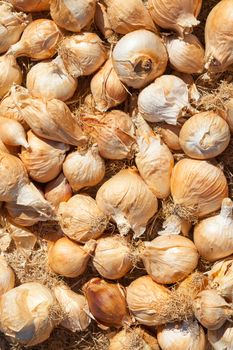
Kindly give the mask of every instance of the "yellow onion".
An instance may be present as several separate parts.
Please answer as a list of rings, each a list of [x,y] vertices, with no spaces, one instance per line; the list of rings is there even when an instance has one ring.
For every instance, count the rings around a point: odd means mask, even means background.
[[[94,20],[95,24],[98,29],[107,40],[111,41],[111,37],[112,38],[114,33],[112,29],[111,30],[111,25],[108,17],[107,12],[106,6],[102,3],[97,1],[95,15]]]
[[[163,74],[166,68],[168,59],[166,49],[160,37],[154,33],[143,29],[141,30],[137,30],[127,34],[118,41],[112,53],[113,62],[113,66],[120,80],[127,85],[138,89],[146,86],[157,77]]]
[[[97,185],[103,178],[105,174],[105,165],[104,160],[100,157],[97,144],[93,144],[88,150],[83,152],[81,151],[76,151],[69,154],[65,160],[63,164],[63,170],[64,174],[68,181],[71,187],[74,191],[78,191],[83,188]]]
[[[27,229],[23,227],[18,226],[12,223],[11,220],[8,220],[7,231],[9,232],[10,236],[14,242],[15,245],[18,251],[27,259],[29,258],[35,245],[37,242],[37,238],[36,234],[33,233]]]
[[[141,114],[147,121],[152,122],[165,122],[168,124],[177,124],[177,119],[182,116],[182,110],[189,105],[188,89],[187,85],[184,81],[177,77],[173,75],[163,75],[141,91],[138,98],[138,109]]]
[[[16,12],[13,6],[7,2],[1,0],[0,5],[0,53],[7,51],[11,45],[16,43],[19,39],[23,31],[30,22],[31,20],[31,16],[27,15],[22,12]]]
[[[106,216],[97,205],[95,200],[89,196],[85,195],[75,195],[66,202],[60,203],[58,210],[58,219],[62,229],[65,234],[71,239],[82,243],[100,237],[106,228],[108,222],[108,218]]]
[[[70,288],[65,285],[57,285],[53,290],[57,300],[61,308],[65,315],[65,316],[61,323],[62,326],[73,332],[77,332],[84,331],[89,325],[91,321],[90,317],[88,316],[89,310],[86,298],[82,295],[73,292]]]
[[[55,299],[48,288],[39,283],[32,282],[30,283],[25,283],[9,291],[2,296],[0,302],[0,330],[6,335],[17,342],[25,346],[34,346],[48,339],[54,327],[55,323],[51,316],[51,310],[55,303]]]
[[[158,128],[158,133],[161,135],[162,139],[169,149],[175,151],[180,151],[181,149],[181,147],[179,141],[179,135],[181,127],[178,125],[171,125],[164,123]]]
[[[57,178],[47,183],[45,189],[45,199],[49,202],[56,208],[58,207],[61,202],[67,202],[72,196],[72,189],[62,172]]]
[[[219,294],[225,299],[232,302],[233,300],[233,257],[229,256],[228,258],[217,261],[208,272],[209,283],[212,289],[216,289]]]
[[[54,243],[50,247],[48,253],[48,263],[51,269],[58,274],[67,277],[72,278],[77,277],[84,273],[87,267],[88,262],[90,258],[90,256],[93,252],[96,244],[94,240],[91,240],[86,243],[84,247],[72,241],[66,237],[64,237],[59,239]]]
[[[66,37],[62,42],[59,48],[59,53],[61,57],[68,72],[75,78],[82,76],[90,75],[100,68],[100,67],[105,61],[107,57],[107,53],[102,41],[95,33],[84,32],[80,34],[72,36]]]
[[[219,329],[227,320],[229,318],[233,315],[233,311],[232,306],[225,301],[217,292],[216,290],[204,290],[199,293],[194,300],[193,305],[195,316],[202,325],[207,329],[212,330]]]
[[[226,121],[217,114],[211,111],[209,112],[204,112],[196,114],[187,120],[182,127],[180,132],[179,139],[180,144],[183,150],[189,157],[199,159],[206,159],[213,158],[217,156],[223,152],[227,147],[230,141],[230,130]]]
[[[172,2],[169,0],[148,0],[148,7],[153,20],[157,24],[161,27],[165,29],[170,29],[176,31],[182,38],[186,34],[192,32],[194,26],[197,26],[200,22],[196,18],[200,10],[202,0],[175,0]]]
[[[228,350],[232,350],[233,348],[232,346],[233,342],[233,326],[231,321],[226,321],[222,327],[216,330],[208,330],[207,334],[209,342],[210,342],[211,346],[211,350],[221,350],[225,349]]]
[[[127,91],[121,82],[116,73],[113,67],[111,58],[105,64],[95,75],[92,79],[90,85],[95,104],[95,108],[99,111],[104,112],[111,108],[116,106],[124,102],[128,95]]]
[[[157,199],[153,193],[149,189],[138,173],[137,169],[133,168],[131,169],[125,169],[120,171],[101,186],[97,193],[96,198],[97,204],[102,211],[116,222],[118,229],[121,235],[125,235],[132,229],[135,238],[140,236],[145,232],[147,223],[153,215],[157,212],[158,206]]]
[[[157,342],[156,338],[148,333],[144,330],[138,327],[136,328],[128,329],[124,329],[119,332],[110,339],[110,343],[109,348],[108,350],[120,350],[118,349],[125,350],[131,349],[150,350],[159,350],[158,342]]]
[[[0,272],[1,270],[0,277],[0,296],[1,296],[5,293],[13,288],[14,288],[15,282],[15,275],[13,271],[9,265],[7,263],[3,256],[0,256]]]
[[[125,296],[123,288],[118,284],[111,284],[99,278],[93,278],[83,286],[83,290],[88,302],[89,307],[90,311],[97,322],[105,326],[110,327],[121,327],[125,323],[129,323],[130,319],[127,308]]]
[[[184,38],[182,39],[178,37],[170,37],[170,36],[165,39],[166,46],[168,53],[169,60],[172,66],[178,71],[189,74],[200,73],[204,70],[204,57],[205,53],[201,43],[195,35],[189,34],[184,36]]]
[[[162,350],[180,350],[184,349],[195,350],[206,350],[206,341],[205,334],[203,329],[196,320],[190,320],[188,321],[184,321],[180,323],[168,324],[164,326],[159,327],[157,335],[158,342]]]
[[[171,180],[171,193],[175,204],[193,212],[199,217],[202,217],[214,212],[220,208],[223,199],[228,196],[228,188],[227,181],[221,169],[205,161],[188,159],[183,159],[176,164],[173,170]]]
[[[79,32],[85,27],[91,24],[92,20],[93,20],[96,6],[96,0],[81,0],[77,1],[69,0],[50,0],[50,11],[52,19],[57,23],[57,25],[69,31]]]
[[[124,237],[114,236],[113,237],[105,237],[98,240],[94,255],[93,262],[94,266],[101,276],[105,278],[110,280],[119,279],[125,276],[130,270],[133,266],[132,261],[133,255],[130,246],[128,242]]]
[[[172,171],[174,164],[174,160],[172,154],[169,149],[162,141],[159,135],[156,135],[142,117],[138,116],[134,120],[135,124],[137,128],[136,132],[137,140],[138,151],[136,155],[135,161],[138,169],[141,176],[148,186],[149,188],[156,196],[158,198],[164,199],[168,197],[170,193],[170,180]]]
[[[26,135],[23,127],[20,123],[15,120],[3,117],[0,116],[0,138],[3,143],[7,145],[14,146],[22,146],[27,149],[29,145],[26,139]]]
[[[10,89],[13,84],[19,84],[19,86],[22,82],[22,74],[21,70],[14,57],[15,56],[9,55],[3,55],[5,56],[0,56],[0,98],[2,98]]]
[[[233,42],[232,35],[233,25],[231,17],[231,14],[233,10],[233,4],[231,0],[222,0],[212,9],[207,18],[205,29],[205,45],[206,43],[205,60],[206,64],[205,67],[209,70],[214,72],[218,72],[225,71],[233,62],[233,54],[231,49]]]
[[[30,70],[27,75],[27,80],[26,85],[29,91],[33,96],[41,98],[50,99],[58,99],[63,101],[67,100],[73,96],[78,86],[77,80],[76,80],[67,72],[65,68],[62,60],[60,56],[57,56],[54,60],[46,62],[41,62],[33,66]]]
[[[10,3],[16,8],[23,11],[28,12],[38,12],[50,10],[49,9],[50,0],[9,0]]]
[[[226,121],[227,122],[230,129],[231,133],[233,133],[233,98],[231,98],[226,101],[224,101],[224,106],[225,110],[221,115]]]
[[[207,288],[209,281],[208,277],[203,273],[196,271],[191,274],[177,285],[176,292],[180,295],[185,297],[190,300],[194,300],[198,293]]]
[[[84,126],[84,130],[93,137],[98,146],[99,151],[100,155],[104,158],[118,160],[127,158],[132,159],[135,147],[135,143],[134,126],[131,119],[129,115],[120,110],[114,110],[102,115],[87,117],[83,117]]]
[[[204,258],[209,261],[215,261],[233,254],[233,242],[231,238],[233,234],[233,217],[232,213],[233,207],[233,201],[229,198],[225,198],[222,202],[221,212],[217,215],[204,219],[197,224],[194,229],[194,242],[200,254]]]
[[[11,54],[17,57],[26,56],[32,59],[37,60],[47,59],[52,57],[56,54],[57,47],[61,39],[61,33],[56,24],[52,21],[48,19],[38,19],[30,23],[24,31],[22,35],[20,40],[15,44],[10,47],[7,54]]]

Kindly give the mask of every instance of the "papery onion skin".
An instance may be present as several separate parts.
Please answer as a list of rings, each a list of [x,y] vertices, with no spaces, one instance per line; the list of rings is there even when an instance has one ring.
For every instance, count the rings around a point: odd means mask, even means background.
[[[2,295],[13,288],[14,288],[15,282],[15,275],[13,271],[9,265],[7,263],[3,256],[0,256],[0,272],[1,270],[0,277],[0,296]]]
[[[27,206],[19,205],[18,206],[16,202],[7,202],[5,205],[9,218],[14,224],[25,227],[29,227],[32,226],[40,221],[40,216],[36,211],[36,210]]]
[[[111,28],[111,25],[107,14],[107,10],[105,5],[103,3],[97,2],[96,7],[94,22],[99,31],[101,32],[105,39],[107,39],[110,43],[111,39],[112,37],[113,39],[114,32]]]
[[[151,335],[144,330],[138,327],[139,328],[124,329],[115,335],[110,340],[109,350],[120,350],[118,349],[124,350],[131,349],[135,348],[135,344],[140,347],[140,350],[158,350],[160,349],[157,341],[155,337]]]
[[[22,82],[22,72],[14,56],[10,55],[5,55],[0,57],[0,98],[2,98],[10,89],[13,84],[19,84],[19,86]]]
[[[27,12],[35,12],[48,11],[50,6],[50,0],[9,0],[11,4],[13,4],[15,8]]]
[[[228,350],[232,350],[233,338],[233,326],[231,321],[226,321],[222,327],[216,330],[208,330],[207,335],[207,337],[212,347],[211,349],[217,350],[221,350],[225,349]]]
[[[45,192],[45,199],[49,202],[56,208],[58,207],[61,202],[67,202],[72,196],[72,189],[62,172],[58,177],[50,182],[47,183],[45,189],[44,194]]]
[[[216,262],[208,272],[209,284],[212,289],[216,289],[221,296],[226,300],[232,302],[233,300],[233,256],[230,256],[226,258],[218,261],[216,261]]]

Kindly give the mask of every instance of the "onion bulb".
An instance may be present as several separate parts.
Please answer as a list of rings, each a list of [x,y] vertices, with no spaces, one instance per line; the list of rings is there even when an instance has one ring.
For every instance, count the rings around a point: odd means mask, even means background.
[[[113,66],[120,80],[127,85],[138,89],[146,86],[157,77],[163,74],[166,68],[168,59],[166,49],[160,37],[154,33],[143,29],[141,30],[137,30],[127,34],[118,41],[112,53],[113,62]]]
[[[138,327],[136,328],[128,329],[124,329],[115,335],[110,340],[109,350],[118,350],[137,349],[137,347],[141,350],[159,350],[158,342],[157,342],[156,338],[148,333],[144,330]]]
[[[220,296],[221,296],[225,299],[231,302],[233,301],[233,257],[229,256],[228,258],[217,261],[208,272],[209,283],[212,289],[216,289]]]
[[[139,175],[137,170],[134,168],[132,169],[125,169],[120,171],[101,186],[97,193],[96,198],[97,204],[102,211],[116,222],[118,229],[121,235],[126,235],[131,229],[134,233],[134,238],[140,237],[145,232],[147,223],[153,215],[157,212],[158,206],[157,199],[147,186]]]
[[[59,204],[62,202],[67,202],[72,196],[72,189],[62,172],[57,178],[47,183],[45,187],[45,199],[49,202],[56,208],[58,208]]]
[[[91,74],[98,70],[105,61],[107,57],[107,53],[102,41],[95,33],[84,32],[80,34],[72,36],[66,37],[62,42],[59,48],[59,53],[69,74],[75,78],[82,76],[86,76]]]
[[[199,217],[202,217],[214,212],[220,208],[223,199],[228,196],[228,188],[227,181],[221,169],[205,161],[188,159],[183,159],[176,164],[173,170],[171,180],[171,193],[175,204],[182,207],[187,210],[192,212]]]
[[[106,40],[107,39],[110,43],[113,37],[114,39],[114,33],[112,29],[111,30],[111,25],[108,16],[106,6],[101,2],[97,2],[96,7],[95,15],[94,20],[95,25],[102,34]]]
[[[48,11],[49,9],[50,0],[9,0],[10,3],[16,8],[22,11],[29,12],[35,12]]]
[[[35,181],[45,183],[54,179],[61,171],[62,167],[66,154],[69,149],[68,145],[49,140],[44,139],[37,136],[30,130],[27,134],[29,147],[31,147],[27,150],[21,150],[20,158],[25,166],[27,170],[30,177]]]
[[[0,138],[3,143],[7,145],[14,146],[22,146],[27,149],[28,147],[29,149],[29,145],[27,141],[25,132],[23,127],[20,123],[15,120],[3,117],[0,116]]]
[[[62,229],[65,234],[71,239],[83,243],[88,241],[91,239],[95,239],[101,236],[104,231],[107,227],[108,219],[98,206],[94,199],[89,196],[81,194],[83,195],[76,195],[72,197],[66,202],[60,203],[58,210],[58,219]]]
[[[122,278],[128,273],[133,266],[132,261],[133,255],[129,244],[126,239],[127,238],[116,236],[111,237],[105,237],[98,240],[93,259],[93,264],[96,269],[101,276],[107,279],[113,280]]]
[[[226,321],[222,327],[216,330],[208,330],[207,335],[209,341],[212,347],[211,350],[221,350],[225,349],[228,350],[232,350],[233,348],[232,346],[233,342],[233,326],[231,321]]]
[[[55,323],[51,316],[52,309],[55,303],[55,299],[48,288],[39,283],[32,282],[30,283],[25,283],[9,291],[1,296],[0,305],[0,330],[7,336],[25,346],[33,346],[39,344],[48,339],[54,327]]]
[[[34,60],[41,60],[50,58],[54,56],[56,52],[59,43],[61,39],[61,33],[56,24],[52,21],[48,19],[38,19],[30,23],[24,31],[22,35],[20,40],[15,44],[10,47],[7,54],[12,54],[16,57],[27,56]]]
[[[69,31],[75,32],[79,32],[85,27],[91,24],[92,20],[93,20],[96,6],[96,0],[81,0],[77,1],[69,0],[50,0],[50,11],[52,19],[57,23],[57,25]]]
[[[225,110],[221,115],[226,121],[227,122],[230,129],[231,133],[233,133],[233,98],[229,98],[228,100],[224,101],[224,106]]]
[[[185,82],[177,77],[173,75],[163,75],[141,91],[138,98],[138,109],[141,114],[147,121],[152,122],[165,122],[173,125],[177,124],[177,119],[182,116],[181,114],[183,109],[189,105],[189,101],[188,88]]]
[[[14,288],[15,282],[15,275],[13,271],[9,265],[7,263],[3,256],[0,256],[0,272],[1,270],[0,277],[0,296],[1,296],[5,293],[13,288]]]
[[[90,256],[93,252],[95,248],[95,241],[93,240],[88,241],[84,247],[72,241],[66,237],[64,237],[59,239],[49,247],[48,254],[48,263],[51,269],[56,273],[66,277],[73,278],[77,277],[84,273],[87,267],[88,262],[90,258]]]
[[[178,151],[182,150],[179,141],[179,135],[181,128],[179,125],[170,125],[165,123],[161,125],[160,125],[158,129],[158,132],[162,138],[162,139],[169,149],[174,151]]]
[[[90,317],[88,316],[89,310],[86,298],[82,295],[73,292],[70,288],[65,285],[57,285],[53,290],[56,298],[62,310],[65,314],[65,316],[61,323],[62,326],[73,332],[78,332],[86,330],[89,325],[91,321]]]
[[[215,261],[233,254],[233,242],[232,238],[233,232],[233,216],[232,212],[233,208],[233,203],[230,198],[225,198],[222,202],[221,212],[217,215],[204,219],[197,224],[194,229],[194,242],[200,254],[204,258],[209,261]]]
[[[93,144],[86,152],[78,151],[73,152],[68,155],[63,164],[63,170],[64,174],[68,181],[71,187],[74,191],[78,191],[83,188],[97,185],[104,177],[105,173],[105,165],[104,160],[100,157],[97,144]]]
[[[19,86],[22,82],[22,73],[20,68],[14,56],[10,55],[3,55],[5,56],[0,56],[0,99],[8,92],[13,84],[19,84]]]
[[[52,99],[58,99],[63,101],[67,100],[73,96],[76,90],[78,85],[77,81],[69,75],[65,68],[61,57],[57,56],[54,60],[47,62],[42,62],[38,63],[31,68],[27,75],[27,80],[26,85],[30,93],[34,96],[39,98]]]
[[[180,132],[179,139],[180,144],[183,150],[189,157],[199,159],[206,159],[213,158],[217,156],[223,152],[227,147],[230,141],[230,130],[228,125],[226,121],[217,114],[211,111],[209,112],[205,112],[199,113],[193,116],[186,121],[182,127]]]
[[[119,284],[111,284],[99,278],[93,278],[83,286],[83,290],[88,302],[89,307],[92,314],[96,321],[105,326],[110,327],[122,327],[125,323],[130,322],[130,319],[127,308],[126,301],[123,289]]]

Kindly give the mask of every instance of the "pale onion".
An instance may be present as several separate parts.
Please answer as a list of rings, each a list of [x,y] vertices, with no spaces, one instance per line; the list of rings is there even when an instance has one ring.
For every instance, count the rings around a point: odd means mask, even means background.
[[[106,228],[108,223],[108,219],[104,213],[100,209],[97,205],[95,200],[89,196],[81,194],[83,195],[76,195],[72,197],[66,202],[60,203],[58,210],[58,219],[62,229],[65,234],[71,239],[82,243],[100,237]]]
[[[81,0],[77,1],[69,0],[50,0],[50,11],[52,19],[57,23],[57,25],[69,31],[76,32],[80,32],[84,28],[91,24],[93,20],[95,12],[96,4],[96,0]]]
[[[39,19],[35,20],[27,26],[22,35],[20,40],[15,44],[11,46],[7,52],[7,54],[12,54],[16,57],[26,56],[32,59],[37,60],[47,59],[52,57],[56,54],[57,47],[61,39],[61,33],[56,24],[52,20],[46,19]]]
[[[127,34],[118,41],[112,53],[113,62],[113,66],[120,80],[127,85],[138,89],[146,86],[157,77],[163,74],[166,68],[168,59],[166,49],[160,37],[154,33],[146,30],[137,30]]]
[[[84,124],[84,130],[86,130],[88,134],[92,136],[98,145],[99,152],[102,157],[108,159],[119,160],[127,158],[131,159],[133,156],[135,148],[135,137],[134,126],[132,120],[128,114],[120,110],[114,110],[105,114],[88,117],[83,117],[82,120]]]
[[[29,145],[27,141],[25,132],[23,127],[20,123],[15,120],[3,117],[0,116],[0,138],[3,143],[7,145],[14,146],[22,146],[27,149],[28,147],[29,149]]]
[[[158,328],[157,336],[159,345],[162,350],[187,350],[185,349],[194,350],[206,350],[206,341],[205,334],[203,329],[196,320],[190,320],[188,321],[184,321],[180,323],[173,323],[165,325]]]
[[[191,274],[177,285],[176,292],[179,295],[185,297],[190,300],[194,300],[198,293],[207,288],[208,286],[209,281],[207,275],[203,273],[196,271]]]
[[[0,99],[8,92],[13,84],[19,84],[19,86],[22,82],[22,72],[14,56],[10,55],[3,55],[5,56],[0,56]]]
[[[133,266],[132,261],[133,256],[132,251],[128,242],[124,237],[115,236],[105,237],[98,240],[93,259],[93,264],[96,269],[101,276],[107,279],[113,280],[122,278],[131,270]]]
[[[14,288],[15,282],[15,275],[13,271],[9,265],[7,263],[3,256],[0,256],[0,296],[1,296],[5,293],[13,288]]]
[[[229,256],[228,258],[217,261],[208,272],[209,283],[212,289],[216,289],[221,296],[225,299],[231,302],[233,301],[233,256]]]
[[[217,156],[223,152],[227,147],[230,141],[230,130],[228,125],[226,121],[216,113],[211,111],[196,114],[187,120],[183,125],[180,132],[179,137],[179,141],[181,146],[183,150],[189,157],[199,159],[206,159],[213,158]]]
[[[127,235],[131,228],[134,233],[134,238],[140,237],[145,232],[147,223],[157,211],[158,207],[157,197],[152,193],[139,175],[138,171],[134,168],[130,169],[123,169],[103,184],[98,191],[96,197],[97,204],[102,211],[116,222],[118,229],[121,235]]]
[[[208,330],[207,335],[209,341],[211,345],[213,350],[224,350],[222,349],[229,350],[233,350],[233,325],[231,321],[227,321],[222,327],[216,330]]]
[[[32,282],[30,283],[25,283],[9,291],[2,296],[0,300],[0,330],[7,336],[25,346],[31,346],[39,344],[48,339],[54,327],[55,323],[51,316],[51,310],[55,303],[55,298],[48,288],[39,283]]]
[[[165,122],[173,125],[177,124],[177,120],[181,115],[183,108],[188,107],[189,103],[188,87],[184,81],[177,77],[173,75],[163,75],[141,91],[138,98],[138,110],[147,121],[152,122]]]
[[[16,43],[19,39],[23,31],[30,22],[31,20],[31,16],[26,14],[22,12],[16,12],[13,6],[7,2],[3,1],[0,1],[0,53],[7,51],[11,45]]]
[[[83,246],[80,245],[72,241],[66,237],[64,237],[59,239],[49,247],[48,254],[48,263],[50,267],[54,272],[58,274],[66,277],[73,278],[77,277],[81,275],[85,272],[90,256],[93,252],[96,244],[94,240],[90,240]]]
[[[50,0],[9,0],[10,3],[16,8],[23,11],[28,12],[36,12],[47,11],[49,10]]]
[[[168,147],[169,149],[174,151],[178,151],[182,150],[179,141],[179,135],[181,128],[179,125],[170,125],[165,123],[161,125],[160,125],[158,129],[158,132],[161,136],[164,142]]]
[[[162,306],[169,302],[171,297],[169,290],[163,286],[158,284],[152,280],[150,276],[143,276],[134,280],[127,288],[127,295],[126,297],[128,306],[130,311],[136,319],[138,323],[149,326],[155,326],[167,323],[167,318],[162,312]]]
[[[228,100],[224,101],[224,105],[225,111],[222,112],[221,115],[226,121],[227,122],[230,129],[231,133],[233,133],[233,98],[229,98]]]
[[[226,178],[221,169],[205,161],[188,159],[183,159],[176,164],[173,170],[171,180],[171,192],[175,205],[180,206],[189,211],[190,210],[199,217],[202,217],[214,212],[220,208],[223,199],[228,196],[228,187]]]
[[[202,325],[206,328],[212,330],[219,329],[227,320],[229,318],[233,315],[233,311],[232,306],[225,301],[218,293],[216,290],[204,290],[199,293],[194,300],[193,305],[195,316]]]
[[[63,164],[63,170],[64,174],[68,181],[71,187],[74,191],[78,191],[85,187],[89,187],[97,185],[104,177],[105,173],[105,165],[104,160],[100,157],[97,144],[93,144],[87,151],[76,151],[69,154],[66,158]]]
[[[198,1],[190,0],[173,0],[172,2],[169,0],[148,0],[148,7],[153,20],[157,24],[161,27],[165,29],[170,29],[175,31],[182,37],[187,34],[193,31],[193,27],[197,26],[200,22],[196,18],[200,10],[202,0],[196,0]]]
[[[110,344],[108,350],[119,350],[119,349],[123,350],[134,349],[136,350],[137,348],[141,350],[158,350],[160,349],[158,345],[158,343],[155,337],[151,335],[144,330],[138,327],[136,328],[124,329],[115,335],[110,340]]]
[[[97,71],[107,58],[107,53],[102,41],[97,34],[93,33],[85,32],[78,35],[70,36],[65,38],[62,42],[59,48],[59,53],[61,57],[68,72],[75,78],[80,76],[84,76],[89,75]]]
[[[27,88],[32,95],[36,97],[48,99],[58,99],[63,101],[67,100],[73,96],[78,86],[78,81],[68,74],[65,68],[62,60],[60,56],[57,56],[54,60],[46,62],[42,62],[38,63],[31,68],[28,73],[26,83]]]
[[[157,232],[159,236],[160,235],[170,235],[174,234],[175,235],[179,235],[181,232],[184,236],[188,236],[188,234],[192,226],[189,222],[183,219],[176,215],[169,215],[164,221],[162,226],[163,228],[163,230]]]
[[[116,106],[124,102],[128,95],[126,88],[123,85],[117,75],[113,67],[111,58],[105,64],[95,75],[92,79],[90,85],[95,104],[95,108],[99,111],[104,112],[111,108]]]
[[[89,310],[86,298],[82,295],[73,292],[70,288],[65,285],[59,285],[54,287],[53,291],[58,302],[61,308],[65,315],[61,323],[62,326],[73,332],[78,332],[86,330],[90,323],[92,319],[88,316]]]
[[[72,189],[62,172],[57,178],[46,184],[44,192],[45,194],[45,199],[49,202],[56,208],[58,208],[59,204],[62,202],[67,202],[72,196]]]
[[[206,64],[205,67],[209,70],[214,72],[218,72],[225,71],[233,62],[233,54],[232,50],[233,40],[232,36],[233,26],[232,18],[233,4],[231,0],[222,0],[212,9],[207,18],[205,29],[205,42],[206,46],[205,57]]]
[[[36,135],[49,140],[61,142],[76,146],[85,143],[87,138],[84,135],[76,119],[75,119],[67,105],[62,101],[56,99],[48,100],[37,98],[30,95],[27,89],[19,86],[16,86],[14,90],[14,100],[17,108],[25,121]]]
[[[139,172],[141,176],[148,186],[150,190],[154,193],[157,198],[164,199],[168,197],[170,193],[170,181],[172,170],[174,166],[174,160],[172,154],[169,149],[162,141],[159,135],[156,135],[145,121],[141,116],[134,117],[134,122],[137,128],[136,130],[137,144],[137,151],[135,161]]]
[[[184,38],[182,39],[178,37],[169,36],[165,38],[166,48],[167,48],[169,60],[172,66],[178,71],[189,74],[200,73],[204,70],[204,57],[205,53],[203,47],[198,38],[195,35],[189,34],[184,36]]]
[[[99,278],[93,278],[83,286],[83,290],[88,302],[91,313],[98,323],[108,327],[122,327],[125,323],[130,322],[130,317],[128,313],[125,296],[124,292],[123,287],[118,284],[111,284]]]
[[[194,242],[200,254],[204,258],[209,261],[215,261],[233,254],[233,216],[232,212],[233,208],[233,201],[229,198],[225,198],[222,202],[221,212],[217,215],[204,219],[195,225],[194,232]]]

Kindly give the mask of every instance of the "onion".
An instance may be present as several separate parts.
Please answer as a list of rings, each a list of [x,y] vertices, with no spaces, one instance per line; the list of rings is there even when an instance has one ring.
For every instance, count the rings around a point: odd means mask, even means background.
[[[50,0],[9,0],[11,4],[12,4],[18,9],[27,12],[38,12],[50,10],[49,9]]]
[[[26,135],[23,127],[20,123],[15,120],[6,118],[0,116],[0,137],[2,142],[7,145],[14,146],[22,146],[27,149],[28,147],[29,149],[29,145],[26,139]]]
[[[61,202],[67,202],[72,196],[72,190],[67,180],[63,174],[62,172],[57,178],[47,183],[45,189],[45,199],[49,202],[56,208],[58,208],[58,207]]]
[[[232,302],[233,300],[233,261],[232,256],[228,256],[230,257],[223,259],[216,262],[208,273],[209,283],[212,289],[216,289],[220,296],[221,296],[225,299]]]
[[[7,263],[3,256],[0,256],[0,267],[1,271],[0,278],[0,296],[1,296],[5,293],[13,288],[14,288],[15,282],[15,275],[13,271],[9,265]]]
[[[141,350],[159,350],[158,342],[157,342],[156,338],[148,333],[144,330],[138,327],[136,328],[128,329],[124,329],[115,335],[110,340],[109,350],[130,349],[137,349],[137,347]]]
[[[168,147],[171,150],[176,151],[180,151],[181,149],[181,147],[179,141],[179,135],[181,128],[180,126],[176,125],[170,125],[165,123],[159,126],[158,132],[161,136],[164,142]]]
[[[3,55],[5,56],[0,56],[0,98],[2,98],[10,89],[13,84],[19,84],[19,86],[22,82],[22,73],[20,68],[17,63],[15,58],[11,55]]]
[[[212,347],[212,349],[217,350],[221,350],[225,349],[228,350],[232,350],[233,338],[233,326],[231,321],[226,321],[222,327],[216,330],[208,330],[207,336],[210,343]]]

